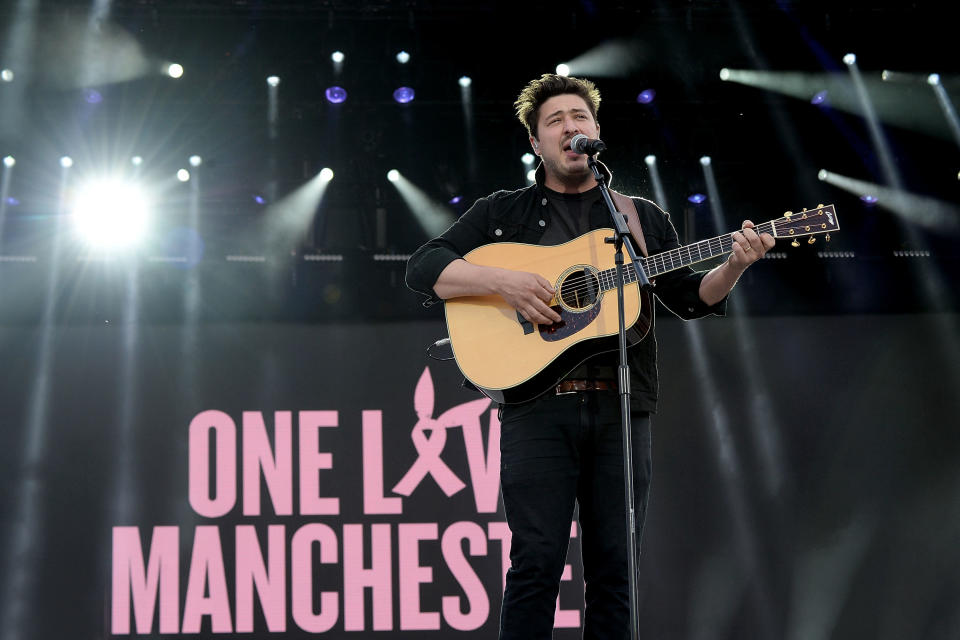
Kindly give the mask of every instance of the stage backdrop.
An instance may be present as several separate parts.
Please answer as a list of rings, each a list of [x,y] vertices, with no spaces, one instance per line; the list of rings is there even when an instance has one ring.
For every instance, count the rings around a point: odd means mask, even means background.
[[[146,325],[107,321],[89,326],[0,327],[2,368],[0,449],[3,529],[0,585],[3,638],[207,637],[240,634],[279,638],[326,632],[338,638],[495,638],[509,539],[499,496],[499,425],[494,405],[461,387],[455,364],[427,360],[424,348],[446,333],[441,323]],[[640,614],[646,637],[701,638],[957,637],[960,625],[960,444],[955,315],[711,318],[689,324],[664,316],[658,324],[663,404],[654,422],[654,484],[641,561]],[[569,563],[558,601],[556,638],[578,638],[583,598],[577,527],[572,524]]]

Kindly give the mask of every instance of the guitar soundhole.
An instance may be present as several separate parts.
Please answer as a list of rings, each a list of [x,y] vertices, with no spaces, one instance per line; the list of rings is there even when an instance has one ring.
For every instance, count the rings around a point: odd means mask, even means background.
[[[581,312],[591,308],[596,302],[600,292],[599,282],[595,271],[579,268],[572,270],[566,274],[559,288],[559,301],[567,309],[574,312]]]

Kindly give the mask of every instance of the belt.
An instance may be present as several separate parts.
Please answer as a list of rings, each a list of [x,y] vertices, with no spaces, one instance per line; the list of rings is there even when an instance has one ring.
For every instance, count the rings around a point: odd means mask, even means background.
[[[616,386],[614,382],[605,380],[567,379],[560,382],[555,388],[556,395],[561,395],[574,393],[584,391],[609,391],[616,390]]]

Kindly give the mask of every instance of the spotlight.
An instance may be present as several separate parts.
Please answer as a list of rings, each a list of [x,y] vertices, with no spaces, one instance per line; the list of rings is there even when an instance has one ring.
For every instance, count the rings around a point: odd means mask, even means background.
[[[927,82],[932,86],[936,86],[936,85],[940,84],[940,78],[939,74],[935,73],[931,73],[927,78]]]
[[[847,53],[849,54],[844,55],[842,59],[845,65],[851,66],[856,63],[856,55],[852,53]]]
[[[641,104],[649,104],[653,102],[656,95],[656,91],[652,89],[646,89],[638,94],[637,98],[637,102]]]
[[[84,91],[84,98],[87,103],[92,104],[98,104],[102,102],[103,98],[101,93],[93,89],[88,89]]]
[[[400,177],[399,171],[392,169],[387,174],[387,179],[391,182],[396,182]]]
[[[470,87],[472,83],[472,79],[468,76],[461,76],[458,81],[459,85],[464,88]]]
[[[194,167],[198,167],[203,163],[201,156],[197,155],[192,155],[189,159],[190,165]]]
[[[331,60],[335,63],[342,63],[345,58],[345,54],[339,50],[335,51],[331,54]]]
[[[882,81],[887,81],[889,80],[891,75],[890,71],[886,70],[882,70],[881,77]]]
[[[535,156],[528,152],[522,155],[521,160],[523,164],[528,165],[532,165],[535,160]]]
[[[178,180],[182,182],[186,182],[190,180],[190,174],[188,170],[184,169],[177,170],[176,176]]]
[[[410,54],[402,49],[396,54],[396,58],[397,62],[401,64],[405,64],[409,62],[410,58]]]
[[[65,168],[69,168],[73,166],[73,161],[71,157],[67,156],[61,157],[59,162],[61,167]]]
[[[181,64],[173,63],[168,66],[166,71],[169,77],[177,79],[183,76],[184,70]]]
[[[818,180],[823,181],[827,179],[828,173],[825,169],[820,169],[817,175],[818,179]]]
[[[535,169],[531,169],[527,172],[526,177],[528,182],[533,183],[536,181],[536,171]]]
[[[828,91],[824,90],[817,93],[811,98],[810,102],[814,105],[820,105],[825,103],[828,96]]]
[[[876,196],[869,194],[860,195],[860,199],[866,204],[870,205],[878,203],[878,198]]]
[[[258,194],[253,196],[253,200],[258,204],[263,206],[266,202],[266,201],[264,197]]]
[[[272,87],[276,87],[280,84],[280,80],[279,76],[273,75],[267,77],[266,81],[268,85]]]
[[[138,167],[142,165],[143,161],[143,159],[141,156],[137,155],[138,156],[133,156],[131,159],[131,164]]]
[[[656,156],[652,154],[648,154],[650,155],[645,156],[645,163],[649,166],[653,166],[656,162]]]
[[[449,201],[449,203],[454,205],[458,204],[462,201],[462,197],[460,196],[453,196]]]
[[[0,80],[8,83],[14,81],[15,75],[13,71],[9,69],[5,68],[5,69],[0,70]]]
[[[700,164],[704,167],[706,167],[711,165],[711,157],[709,156],[702,156],[699,160]]]
[[[89,245],[101,247],[113,247],[132,244],[142,238],[148,223],[147,205],[143,196],[135,186],[113,181],[102,181],[89,184],[79,192],[73,207],[73,216],[76,230],[81,239]]]
[[[726,81],[728,80],[730,76],[730,72],[728,68],[722,68],[720,71],[719,76],[722,81]]]
[[[325,96],[328,102],[335,104],[343,103],[347,98],[347,94],[346,90],[338,86],[330,86],[325,91]]]
[[[3,158],[3,163],[5,167],[13,167],[16,163],[15,158],[12,156],[8,155]]]
[[[20,205],[20,201],[17,198],[13,197],[7,197],[5,200],[6,204],[10,206],[16,206]]]
[[[328,182],[332,180],[334,176],[333,170],[325,167],[320,171],[319,176],[322,182]]]
[[[393,97],[395,101],[401,104],[406,104],[414,100],[415,92],[412,88],[403,86],[396,89],[393,93]]]
[[[566,64],[562,63],[557,65],[556,70],[556,74],[562,76],[568,76],[570,72],[570,67]]]
[[[688,201],[694,204],[701,204],[707,199],[705,195],[701,193],[694,193],[687,198]]]

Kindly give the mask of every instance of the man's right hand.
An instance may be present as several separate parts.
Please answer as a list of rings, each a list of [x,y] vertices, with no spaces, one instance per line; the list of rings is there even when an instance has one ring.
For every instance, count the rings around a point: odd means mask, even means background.
[[[561,320],[560,316],[549,306],[556,292],[549,281],[538,274],[527,272],[504,269],[500,269],[495,280],[495,287],[498,294],[527,320],[534,323],[548,325]]]

